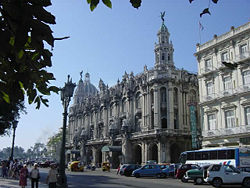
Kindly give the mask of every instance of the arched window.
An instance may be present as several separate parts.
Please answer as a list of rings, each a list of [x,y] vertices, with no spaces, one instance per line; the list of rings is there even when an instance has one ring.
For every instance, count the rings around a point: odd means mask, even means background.
[[[113,104],[111,104],[110,107],[110,115],[112,118],[113,114]]]
[[[150,97],[152,106],[154,103],[154,93],[153,88],[150,92]]]
[[[190,97],[190,98],[189,102],[192,103],[197,102],[196,99],[196,93],[193,89],[192,91],[191,89],[189,97]]]
[[[135,105],[136,109],[142,108],[141,107],[141,95],[139,91],[136,95],[135,101]]]
[[[176,88],[174,88],[174,94],[173,92],[174,96],[173,95],[174,98],[174,105],[178,105],[178,89]]]
[[[125,112],[126,106],[125,108],[126,102],[126,98],[124,98],[123,97],[122,102],[121,106],[122,105],[121,107],[121,111],[124,112]]]
[[[166,118],[162,118],[161,121],[162,126],[160,127],[164,128],[167,128],[167,119]]]
[[[160,90],[161,102],[166,102],[166,88],[164,87],[163,86]]]

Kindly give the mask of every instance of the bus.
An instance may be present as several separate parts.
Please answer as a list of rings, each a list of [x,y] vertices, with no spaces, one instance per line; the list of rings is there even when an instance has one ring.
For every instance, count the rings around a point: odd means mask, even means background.
[[[243,167],[250,166],[250,147],[245,147],[240,146],[242,147],[222,147],[206,148],[198,150],[188,151],[182,152],[180,155],[180,162],[183,164],[197,164],[201,166],[212,164],[223,164],[232,165],[236,167]]]

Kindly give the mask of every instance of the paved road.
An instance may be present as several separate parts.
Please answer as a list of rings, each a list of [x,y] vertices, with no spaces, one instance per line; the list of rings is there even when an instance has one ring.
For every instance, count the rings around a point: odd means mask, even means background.
[[[155,178],[138,178],[116,175],[116,172],[114,170],[110,172],[102,172],[99,168],[95,171],[75,172],[67,172],[68,182],[69,188],[209,188],[213,187],[207,184],[205,185],[193,185],[193,182],[187,183],[183,183],[179,180],[170,178],[159,179]],[[18,180],[12,180],[0,178],[0,188],[15,188],[19,187],[18,184]],[[44,169],[40,168],[40,172],[41,176],[39,188],[49,187],[45,184],[45,180],[47,176],[48,169]],[[234,188],[231,186],[224,186],[230,188]],[[29,182],[27,187],[30,187],[30,182]],[[242,187],[240,186],[235,186],[235,188]]]
[[[194,186],[193,183],[183,183],[179,180],[174,179],[170,178],[163,179],[151,178],[139,178],[129,177],[117,175],[115,171],[107,172],[103,172],[99,169],[95,170],[97,171],[74,172],[68,172],[67,170],[68,183],[69,187],[72,188],[167,188],[186,188],[193,188],[191,187],[200,188],[206,188],[208,187],[213,188],[209,185],[206,185]],[[47,173],[45,169],[41,169],[41,171],[43,177],[43,173]]]

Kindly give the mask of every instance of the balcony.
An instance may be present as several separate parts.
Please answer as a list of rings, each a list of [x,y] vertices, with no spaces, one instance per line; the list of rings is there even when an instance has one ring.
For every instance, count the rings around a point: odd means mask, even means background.
[[[211,66],[207,66],[209,67],[201,68],[200,71],[200,75],[202,75],[212,73],[216,71],[217,69],[218,68]]]
[[[214,99],[218,98],[218,94],[217,93],[213,93],[205,96],[201,96],[201,102],[205,102],[214,100]]]
[[[238,62],[242,62],[246,60],[250,59],[250,51],[246,51],[246,52],[240,54],[235,57],[235,61]]]
[[[202,136],[206,138],[207,137],[216,137],[227,136],[231,136],[239,134],[243,134],[250,133],[250,125],[246,125],[245,127],[244,125],[242,126],[230,128],[218,129],[212,130],[208,130],[202,131]]]

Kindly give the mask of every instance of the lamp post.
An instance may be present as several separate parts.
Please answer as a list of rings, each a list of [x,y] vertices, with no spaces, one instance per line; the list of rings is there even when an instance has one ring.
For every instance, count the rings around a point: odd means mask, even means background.
[[[73,92],[76,85],[75,83],[72,83],[72,79],[70,79],[70,75],[68,75],[68,79],[67,82],[63,88],[61,88],[61,98],[64,110],[63,117],[63,130],[61,147],[60,156],[59,172],[58,183],[59,187],[63,188],[67,188],[67,180],[65,172],[65,151],[66,135],[66,131],[67,115],[68,115],[67,111],[70,101],[71,97],[73,96]]]
[[[18,121],[14,120],[12,124],[13,128],[13,135],[12,146],[11,151],[10,160],[13,160],[13,156],[14,146],[15,136],[15,132],[17,127]]]

